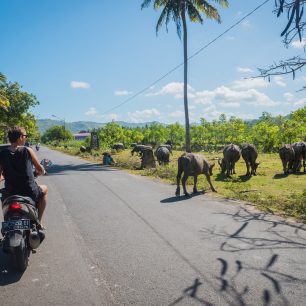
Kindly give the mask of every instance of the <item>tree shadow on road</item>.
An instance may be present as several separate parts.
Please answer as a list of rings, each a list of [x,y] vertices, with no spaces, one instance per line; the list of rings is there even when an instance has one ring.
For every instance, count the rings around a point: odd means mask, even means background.
[[[23,273],[18,271],[15,266],[13,256],[6,254],[1,250],[0,251],[0,286],[5,286],[14,283],[18,282],[21,278],[23,274]]]
[[[305,269],[305,259],[298,256],[297,252],[303,254],[306,250],[306,225],[302,224],[290,223],[280,218],[276,218],[266,213],[251,211],[244,207],[240,207],[235,213],[218,213],[218,215],[222,215],[223,225],[216,225],[211,228],[202,228],[200,231],[203,240],[220,240],[220,245],[219,249],[224,255],[215,259],[221,264],[220,271],[220,275],[215,277],[220,286],[219,291],[228,301],[239,301],[238,305],[247,305],[247,301],[250,297],[251,282],[247,280],[256,277],[257,281],[265,285],[258,289],[256,293],[258,300],[263,300],[260,304],[265,305],[275,304],[280,305],[290,305],[289,297],[286,295],[287,289],[296,286],[296,288],[303,288],[306,284],[306,277],[301,278]],[[233,231],[227,232],[225,224],[228,217],[238,225]],[[290,259],[300,269],[292,270],[284,269],[284,262]],[[256,256],[261,260],[252,260]],[[254,232],[254,225],[259,229]],[[286,254],[286,259],[281,258]],[[252,287],[253,296],[255,293]]]
[[[220,270],[208,276],[186,259],[197,275],[193,283],[188,284],[181,290],[181,294],[169,305],[183,304],[186,299],[193,299],[196,303],[204,305],[235,305],[240,306],[253,305],[255,300],[257,305],[294,305],[303,299],[303,289],[306,285],[305,260],[304,252],[306,251],[306,224],[289,223],[280,218],[272,217],[269,213],[255,212],[244,207],[240,207],[233,213],[216,213],[222,217],[222,224],[217,224],[209,228],[203,227],[200,231],[203,240],[213,241],[220,241],[219,249],[214,250],[219,253],[215,258],[216,262],[211,262],[212,266],[219,265]],[[237,224],[236,228],[231,224],[227,227],[227,219]],[[284,268],[291,263],[296,269]],[[207,267],[203,267],[203,271],[207,271]],[[254,226],[259,228],[254,232]],[[296,254],[298,251],[302,256]]]
[[[100,164],[82,163],[84,164],[77,164],[79,165],[74,164],[58,165],[54,164],[49,168],[47,168],[47,175],[62,175],[68,172],[84,172],[82,171],[90,172],[113,171],[118,171],[117,169],[107,166]]]

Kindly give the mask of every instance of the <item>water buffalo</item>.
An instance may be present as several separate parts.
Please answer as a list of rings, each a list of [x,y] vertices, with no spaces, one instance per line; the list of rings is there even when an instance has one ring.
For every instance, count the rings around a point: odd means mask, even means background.
[[[131,152],[132,156],[135,152],[140,154],[141,156],[143,152],[143,151],[147,149],[151,149],[152,151],[152,147],[151,146],[143,145],[135,145],[132,150]]]
[[[171,148],[167,148],[169,147],[166,145],[160,145],[155,151],[154,155],[156,156],[157,160],[160,165],[162,164],[169,163],[170,152],[172,154]]]
[[[216,192],[211,182],[210,176],[212,175],[212,170],[215,164],[213,162],[210,166],[204,156],[200,154],[186,153],[181,156],[178,159],[177,185],[177,187],[175,195],[178,196],[180,195],[180,181],[182,173],[184,173],[182,179],[182,183],[185,196],[190,197],[190,195],[186,189],[186,182],[189,176],[194,176],[194,183],[193,192],[196,193],[198,192],[196,187],[198,175],[203,174],[205,175],[208,182],[212,191]]]
[[[235,169],[235,163],[240,159],[241,151],[239,146],[234,144],[229,144],[231,145],[226,146],[223,151],[223,156],[224,156],[220,164],[220,160],[219,163],[219,164],[221,168],[221,173],[223,173],[224,174],[226,170],[226,176],[229,177],[231,173],[232,174],[236,174]]]
[[[292,144],[292,146],[293,149],[295,154],[292,169],[294,173],[300,171],[300,169],[303,165],[304,171],[305,173],[306,171],[306,161],[305,163],[306,155],[306,142],[299,142]],[[303,164],[302,162],[303,160]]]
[[[241,154],[245,162],[247,170],[246,176],[248,176],[252,174],[256,176],[256,171],[259,164],[259,163],[256,162],[257,156],[258,158],[258,153],[256,147],[252,144],[247,144],[242,147]],[[250,170],[250,166],[251,168],[251,173]]]
[[[80,152],[85,153],[86,152],[91,153],[91,147],[90,146],[84,147],[86,146],[80,146],[80,150],[79,148]]]
[[[290,173],[288,171],[292,169],[295,158],[295,153],[293,148],[292,145],[288,144],[284,144],[279,150],[279,155],[283,165],[283,171],[285,175]]]
[[[112,147],[112,149],[117,151],[124,150],[124,148],[125,148],[123,143],[115,143]]]
[[[152,148],[150,147],[148,148],[143,148],[141,152],[141,164],[140,169],[149,168],[155,168],[156,166],[154,157]]]

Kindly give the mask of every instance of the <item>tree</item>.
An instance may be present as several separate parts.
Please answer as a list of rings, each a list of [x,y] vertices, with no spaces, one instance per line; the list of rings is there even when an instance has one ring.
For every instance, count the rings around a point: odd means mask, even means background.
[[[306,41],[303,37],[303,33],[305,29],[306,25],[306,21],[304,13],[304,5],[306,2],[306,0],[275,0],[275,4],[276,8],[274,12],[275,12],[278,18],[284,13],[287,17],[288,21],[285,27],[281,33],[281,36],[284,37],[283,42],[287,48],[297,36],[301,43]],[[286,60],[282,60],[264,69],[259,69],[261,77],[266,77],[270,78],[270,76],[288,74],[292,73],[294,79],[296,71],[301,71],[306,64],[306,57],[296,56]],[[302,89],[306,89],[306,85]]]
[[[12,83],[7,81],[4,75],[0,73],[0,125],[4,130],[1,131],[5,142],[6,140],[6,130],[14,125],[18,125],[26,127],[34,127],[29,130],[29,134],[32,138],[32,134],[36,132],[36,124],[34,116],[28,112],[30,108],[35,106],[39,104],[39,103],[35,96],[29,93],[22,90],[20,85],[16,82]]]
[[[9,102],[5,94],[5,86],[6,78],[1,72],[0,75],[0,108],[6,110],[9,105]]]
[[[148,127],[144,129],[143,133],[144,137],[143,140],[145,143],[158,144],[164,143],[166,140],[166,131],[165,127],[162,124],[155,122]]]
[[[41,139],[43,143],[49,143],[47,142],[58,141],[56,142],[62,141],[69,140],[73,139],[73,136],[71,132],[63,127],[64,126],[60,125],[58,126],[54,126],[46,130],[44,134],[42,135]]]
[[[207,18],[213,19],[220,23],[221,19],[217,9],[210,4],[205,0],[155,0],[153,5],[156,10],[163,7],[162,11],[156,26],[156,34],[164,22],[166,25],[166,29],[171,18],[175,22],[179,38],[181,38],[181,31],[183,26],[184,64],[184,101],[185,119],[186,141],[186,151],[191,152],[190,141],[190,130],[188,106],[187,90],[188,80],[188,65],[187,42],[187,28],[186,13],[192,22],[198,22],[202,24],[203,22],[202,13]],[[228,7],[228,0],[213,0],[224,7]],[[152,0],[144,0],[141,6],[142,9],[149,6]]]
[[[177,122],[173,124],[169,124],[166,128],[167,134],[167,140],[170,140],[174,146],[181,146],[184,140],[185,136],[185,132],[183,126]]]
[[[123,129],[118,123],[114,122],[109,122],[103,127],[99,130],[99,131],[100,140],[102,147],[109,147],[118,142],[123,142],[124,140],[124,131]]]

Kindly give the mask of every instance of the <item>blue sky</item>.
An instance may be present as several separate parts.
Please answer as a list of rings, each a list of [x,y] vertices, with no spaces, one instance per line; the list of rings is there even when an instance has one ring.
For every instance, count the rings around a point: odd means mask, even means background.
[[[141,10],[141,0],[121,0],[117,1],[95,0],[0,0],[1,46],[0,70],[9,80],[19,82],[25,90],[34,94],[41,103],[31,111],[40,119],[49,118],[55,115],[69,122],[84,120],[88,121],[105,122],[113,119],[131,122],[144,122],[156,120],[165,123],[184,122],[182,89],[183,85],[183,66],[178,69],[146,91],[122,106],[108,112],[108,110],[120,104],[151,84],[183,61],[182,41],[177,36],[175,27],[170,23],[167,32],[164,26],[156,37],[155,27],[160,11],[154,11],[152,7]],[[270,0],[267,4],[195,57],[189,61],[189,102],[191,122],[198,122],[201,117],[210,121],[219,117],[221,113],[246,119],[258,118],[264,110],[276,115],[285,115],[296,109],[306,105],[305,92],[297,92],[306,82],[305,71],[298,73],[294,82],[291,75],[272,78],[270,82],[262,79],[248,80],[244,78],[259,74],[256,68],[264,68],[276,61],[304,53],[302,46],[297,43],[286,49],[282,44],[280,34],[285,24],[285,16],[279,19],[273,14],[274,0]],[[218,8],[222,19],[221,24],[206,19],[203,25],[188,23],[188,45],[189,55],[193,54],[264,1],[262,0],[229,0],[229,9]]]

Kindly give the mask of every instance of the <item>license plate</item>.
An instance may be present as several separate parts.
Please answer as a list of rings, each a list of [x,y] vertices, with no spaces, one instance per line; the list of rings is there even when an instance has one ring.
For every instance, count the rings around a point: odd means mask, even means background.
[[[30,220],[28,219],[23,219],[19,220],[13,220],[2,222],[2,231],[5,232],[16,230],[26,230],[30,229]]]

